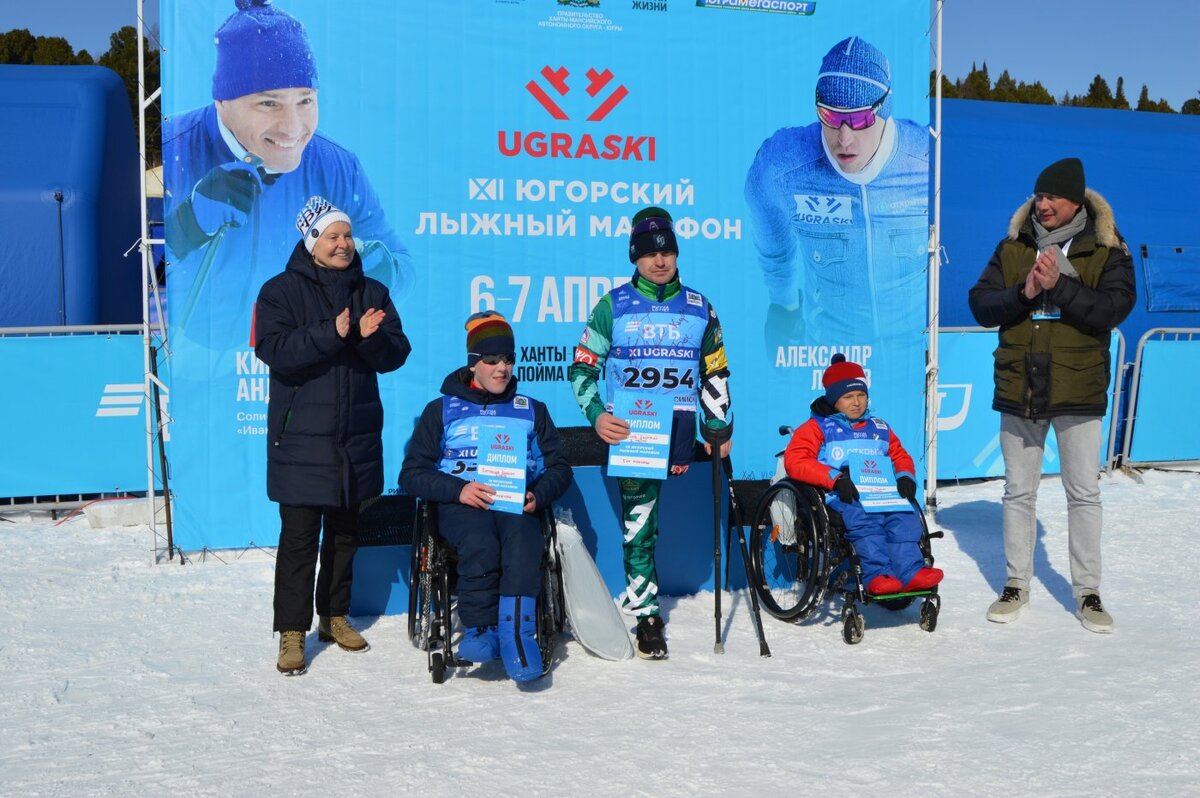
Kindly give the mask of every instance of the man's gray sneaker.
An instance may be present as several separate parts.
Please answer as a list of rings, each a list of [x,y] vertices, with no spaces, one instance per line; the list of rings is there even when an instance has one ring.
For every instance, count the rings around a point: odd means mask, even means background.
[[[1113,619],[1104,609],[1098,593],[1085,593],[1078,600],[1076,617],[1080,619],[1084,628],[1090,631],[1098,633],[1111,633],[1113,629]]]
[[[998,623],[1007,623],[1017,620],[1028,606],[1028,590],[1012,586],[1006,586],[997,600],[990,605],[987,615],[987,620]]]

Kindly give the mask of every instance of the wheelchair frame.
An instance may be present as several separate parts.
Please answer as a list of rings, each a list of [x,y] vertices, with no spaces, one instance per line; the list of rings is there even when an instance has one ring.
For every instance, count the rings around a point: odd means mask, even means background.
[[[408,635],[414,646],[427,652],[427,667],[434,683],[444,683],[447,668],[467,667],[475,663],[457,658],[453,650],[454,617],[451,580],[456,566],[456,555],[452,548],[437,532],[437,504],[416,499],[409,577]],[[563,600],[562,570],[557,548],[557,533],[552,508],[548,507],[540,512],[544,542],[543,559],[543,582],[537,610],[537,638],[542,657],[543,675],[549,671],[558,636],[565,628],[565,612]]]
[[[924,597],[920,612],[919,627],[928,632],[935,630],[940,609],[938,588],[876,596],[867,593],[863,584],[860,561],[840,524],[834,523],[824,502],[824,494],[816,487],[784,478],[771,485],[758,502],[751,528],[750,568],[753,586],[764,610],[778,619],[797,624],[807,620],[821,607],[828,592],[840,593],[844,599],[841,614],[843,640],[848,644],[860,643],[865,633],[865,620],[859,606],[874,602],[894,612],[906,608],[917,598]],[[911,502],[922,526],[920,547],[926,566],[934,563],[930,540],[944,536],[940,531],[931,533],[918,504]],[[789,522],[785,515],[789,507],[793,511],[790,535],[783,529]]]

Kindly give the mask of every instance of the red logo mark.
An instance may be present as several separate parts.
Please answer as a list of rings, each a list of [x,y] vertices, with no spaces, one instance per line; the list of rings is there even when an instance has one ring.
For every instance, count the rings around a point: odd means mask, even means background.
[[[495,441],[501,444],[507,444],[511,438],[506,434],[500,433],[495,436]]]
[[[595,366],[597,359],[593,353],[581,346],[576,346],[574,354],[574,362],[590,366]]]
[[[569,116],[553,98],[534,79],[525,86],[527,90],[554,119],[562,121],[570,120]],[[627,88],[619,84],[600,103],[586,119],[591,122],[598,122],[604,119],[629,93]],[[564,97],[571,91],[566,81],[570,74],[564,66],[554,70],[547,65],[542,68],[540,74],[560,97]],[[597,72],[595,68],[589,68],[585,74],[589,82],[585,90],[590,97],[595,98],[609,85],[613,78],[612,71],[606,68],[601,72]]]
[[[875,469],[877,466],[877,461],[873,459],[865,459],[864,462],[864,466],[871,469]]]
[[[639,399],[635,401],[635,406],[639,409],[646,410],[652,407],[652,403],[651,400],[645,399]]]

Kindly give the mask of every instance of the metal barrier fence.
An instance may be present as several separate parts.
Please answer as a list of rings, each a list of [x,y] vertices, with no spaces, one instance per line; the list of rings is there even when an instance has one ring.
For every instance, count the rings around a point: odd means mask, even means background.
[[[1136,466],[1189,465],[1200,464],[1200,434],[1188,412],[1192,398],[1200,394],[1200,328],[1155,328],[1146,332],[1139,341],[1133,366],[1132,386],[1121,457],[1123,465]]]

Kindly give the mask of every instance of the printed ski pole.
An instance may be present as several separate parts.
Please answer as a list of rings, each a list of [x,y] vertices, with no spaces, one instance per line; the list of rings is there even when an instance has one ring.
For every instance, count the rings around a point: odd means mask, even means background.
[[[721,505],[720,496],[721,464],[720,445],[710,444],[711,454],[713,505],[714,563],[714,617],[715,631],[714,654],[724,654],[721,630],[721,595],[722,591],[721,568]]]
[[[760,647],[760,657],[771,657],[771,653],[765,637],[758,600],[757,593],[754,587],[749,548],[746,541],[743,525],[743,518],[733,485],[733,472],[731,458],[726,457],[723,462],[730,503],[729,524],[736,525],[747,581],[747,591],[750,597],[753,624]]]

